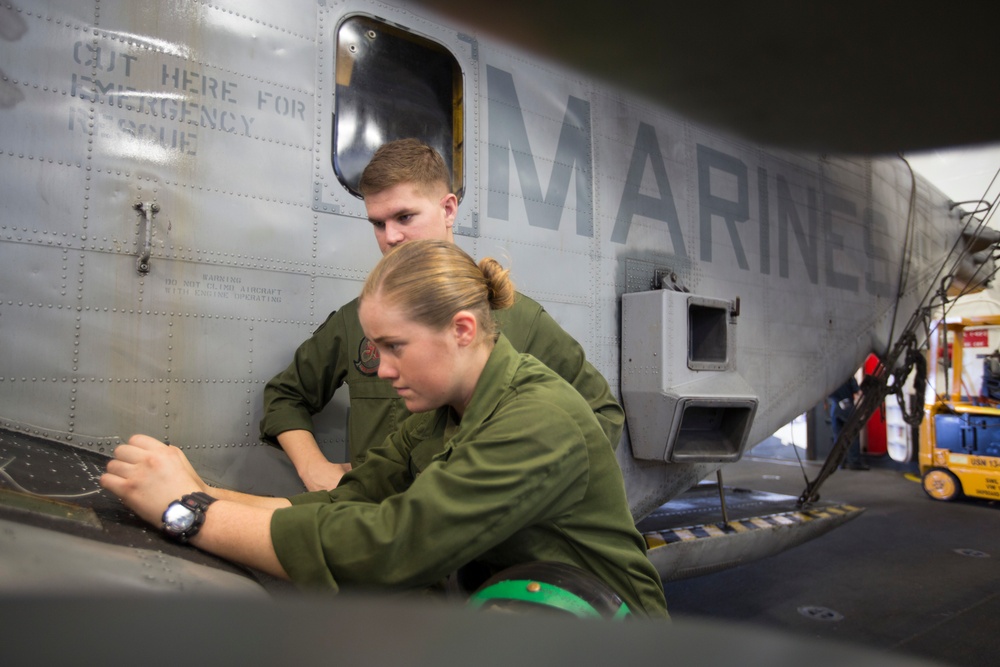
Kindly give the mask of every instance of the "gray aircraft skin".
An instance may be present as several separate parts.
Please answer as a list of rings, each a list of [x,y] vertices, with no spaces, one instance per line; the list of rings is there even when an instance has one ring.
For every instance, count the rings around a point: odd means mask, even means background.
[[[418,4],[361,0],[261,2],[20,0],[0,6],[0,270],[0,430],[12,449],[2,451],[0,485],[43,505],[47,497],[70,512],[96,490],[101,459],[135,432],[181,447],[208,483],[258,494],[290,495],[303,489],[285,454],[259,440],[263,388],[329,313],[355,297],[380,256],[361,200],[351,192],[360,168],[383,141],[417,134],[445,153],[462,197],[455,241],[475,257],[494,256],[509,264],[519,290],[537,300],[577,339],[623,401],[629,426],[617,451],[634,516],[643,518],[819,402],[873,352],[884,352],[935,283],[969,216],[896,158],[821,155],[766,148],[699,125],[657,104],[470,29]],[[107,540],[108,507],[70,533],[21,521],[22,510],[0,516],[0,525],[17,539],[0,548],[6,570],[28,588],[45,581],[84,588],[116,578],[141,588],[148,557],[133,548],[165,549],[151,527],[142,539]],[[177,546],[154,557],[189,589],[249,590],[243,574],[192,561],[194,550]],[[316,420],[316,438],[332,460],[345,460],[346,386]],[[25,450],[40,458],[59,447],[60,462],[31,468]],[[664,579],[674,576],[677,562],[650,551]],[[69,460],[79,481],[67,485],[59,467]]]

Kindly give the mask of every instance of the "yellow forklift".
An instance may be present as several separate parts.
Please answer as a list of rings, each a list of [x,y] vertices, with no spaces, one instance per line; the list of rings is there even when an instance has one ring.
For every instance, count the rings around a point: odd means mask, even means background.
[[[967,329],[1000,326],[1000,314],[941,321],[931,338],[928,378],[935,388],[935,401],[926,406],[926,417],[922,422],[918,457],[924,490],[933,499],[948,501],[964,496],[1000,500],[1000,353],[994,351],[983,360],[983,387],[977,396],[971,388],[963,385],[963,355]],[[938,390],[938,381],[943,377],[944,391]]]

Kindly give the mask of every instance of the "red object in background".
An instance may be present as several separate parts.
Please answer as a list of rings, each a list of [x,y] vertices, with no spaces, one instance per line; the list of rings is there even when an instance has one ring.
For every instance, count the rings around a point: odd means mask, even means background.
[[[989,331],[986,329],[967,329],[964,333],[964,347],[975,348],[984,348],[989,346]]]
[[[866,425],[867,445],[866,454],[876,456],[886,455],[887,451],[887,431],[885,419],[884,402],[880,409],[876,410]],[[872,375],[878,364],[878,359],[874,354],[870,354],[864,364],[864,375]]]

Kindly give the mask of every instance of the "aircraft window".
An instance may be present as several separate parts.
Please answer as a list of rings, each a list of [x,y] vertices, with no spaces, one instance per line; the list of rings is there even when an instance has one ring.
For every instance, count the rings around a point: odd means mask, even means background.
[[[337,31],[335,121],[333,137],[333,167],[340,181],[354,194],[362,171],[378,147],[384,143],[401,138],[416,137],[438,149],[452,172],[452,190],[461,198],[464,190],[462,153],[464,132],[463,123],[463,83],[461,70],[454,56],[439,44],[368,16],[355,15],[344,20]]]

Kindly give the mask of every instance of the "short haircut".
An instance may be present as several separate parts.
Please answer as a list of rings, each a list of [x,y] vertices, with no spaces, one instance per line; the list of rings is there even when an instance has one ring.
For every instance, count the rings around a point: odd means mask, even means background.
[[[407,138],[386,143],[379,148],[363,171],[357,188],[363,197],[372,194],[377,194],[402,183],[411,183],[423,191],[430,191],[442,185],[447,192],[451,192],[451,175],[442,157],[435,149],[415,138]]]

